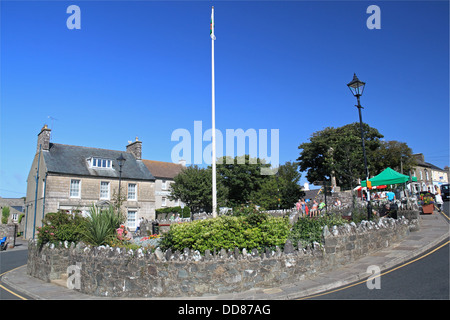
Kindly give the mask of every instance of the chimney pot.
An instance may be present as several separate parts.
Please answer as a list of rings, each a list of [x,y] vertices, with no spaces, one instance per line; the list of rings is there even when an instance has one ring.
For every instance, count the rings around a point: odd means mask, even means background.
[[[142,142],[140,141],[138,141],[138,137],[136,137],[136,141],[129,143],[126,147],[126,152],[129,153],[133,154],[133,155],[137,160],[141,160],[142,158]]]
[[[51,128],[50,130],[46,124],[45,124],[38,135],[38,137],[37,148],[36,153],[39,152],[41,146],[41,150],[49,150],[50,144],[50,140]]]

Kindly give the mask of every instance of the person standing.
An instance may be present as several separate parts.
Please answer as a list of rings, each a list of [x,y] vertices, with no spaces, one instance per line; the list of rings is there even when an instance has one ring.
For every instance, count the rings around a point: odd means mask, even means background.
[[[314,200],[313,205],[311,212],[311,216],[316,217],[317,215],[318,204],[316,200]]]
[[[306,207],[307,209],[306,203],[304,199],[301,199],[301,206],[302,214],[305,215],[306,215]]]
[[[140,234],[140,226],[143,220],[143,217],[141,217],[137,222],[137,223],[135,231],[135,235]]]
[[[395,194],[394,192],[390,191],[387,193],[387,197],[390,202],[394,201],[396,199]]]
[[[436,206],[439,212],[441,212],[441,209],[443,202],[441,194],[440,189],[439,187],[435,186],[436,189],[435,200],[437,206]]]

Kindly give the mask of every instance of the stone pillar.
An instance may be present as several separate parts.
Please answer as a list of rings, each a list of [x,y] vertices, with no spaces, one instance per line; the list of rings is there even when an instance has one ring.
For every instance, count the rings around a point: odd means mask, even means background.
[[[16,224],[11,223],[7,225],[7,232],[6,237],[7,235],[8,248],[14,248],[17,234],[18,225]]]

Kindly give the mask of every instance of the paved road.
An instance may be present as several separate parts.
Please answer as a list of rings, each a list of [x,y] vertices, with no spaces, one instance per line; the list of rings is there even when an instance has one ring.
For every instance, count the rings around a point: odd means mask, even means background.
[[[401,299],[441,299],[450,300],[449,275],[450,268],[449,263],[449,243],[447,239],[445,241],[414,259],[392,269],[381,272],[380,277],[370,281],[372,289],[369,289],[366,281],[361,281],[333,290],[316,295],[311,297],[311,299],[331,299],[335,300],[354,299],[394,300]],[[450,202],[445,202],[443,210],[443,214],[448,217]]]
[[[1,276],[7,272],[12,270],[18,267],[26,264],[27,260],[27,250],[20,250],[20,247],[16,247],[15,249],[8,250],[0,252],[0,300],[23,300],[23,298],[28,299],[33,299],[28,296],[17,292],[6,285],[1,281]]]
[[[450,218],[450,201],[446,201],[445,203],[444,201],[443,211],[446,216]]]
[[[421,299],[432,300],[439,299],[450,300],[449,289],[449,246],[448,241],[435,248],[424,255],[395,268],[381,272],[380,278],[370,281],[373,289],[369,289],[365,280],[333,290],[329,293],[324,293],[311,297],[311,299],[322,299],[345,300],[349,299],[376,300]],[[378,280],[379,290],[376,286]]]

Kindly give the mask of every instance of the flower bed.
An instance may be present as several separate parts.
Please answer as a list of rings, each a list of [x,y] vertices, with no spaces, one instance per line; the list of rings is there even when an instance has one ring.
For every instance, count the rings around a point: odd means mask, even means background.
[[[159,235],[154,234],[154,235],[147,236],[143,237],[136,237],[131,240],[132,243],[137,245],[140,247],[149,249],[153,249],[159,246],[161,239]]]

